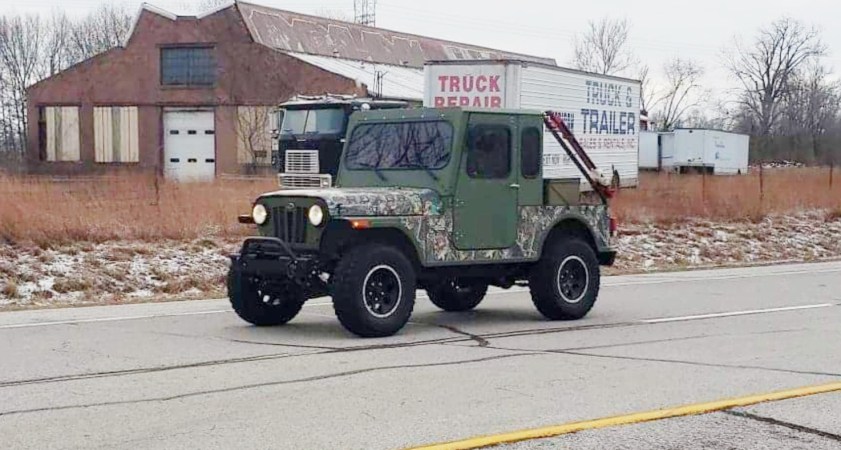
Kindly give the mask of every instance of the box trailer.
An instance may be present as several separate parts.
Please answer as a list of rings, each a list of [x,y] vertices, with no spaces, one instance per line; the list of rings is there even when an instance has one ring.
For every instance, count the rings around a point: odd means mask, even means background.
[[[697,172],[704,172],[712,174],[727,175],[748,174],[749,143],[750,137],[746,135],[710,129],[677,129],[670,133],[664,133],[661,138],[662,165],[680,173]]]
[[[642,170],[660,170],[661,166],[661,152],[659,142],[660,133],[653,131],[640,131],[639,136],[639,146],[638,167]]]
[[[640,82],[624,78],[594,74],[555,66],[512,60],[489,60],[458,61],[430,61],[425,64],[424,107],[468,107],[546,110],[561,111],[565,121],[602,173],[612,175],[621,187],[636,187],[638,182],[638,157],[640,102]],[[578,169],[551,135],[544,129],[543,178],[576,178],[580,176]],[[583,189],[590,187],[582,182]]]

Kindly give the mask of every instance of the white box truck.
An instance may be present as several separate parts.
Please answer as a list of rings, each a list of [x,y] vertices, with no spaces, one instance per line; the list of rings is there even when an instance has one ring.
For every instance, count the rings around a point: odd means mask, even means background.
[[[430,61],[425,64],[424,107],[467,107],[550,110],[562,113],[566,123],[603,174],[616,174],[621,187],[635,187],[638,183],[638,157],[640,101],[640,81],[589,73],[555,66],[512,60]],[[575,178],[581,176],[577,168],[549,132],[545,130],[543,164],[545,178]],[[590,187],[583,182],[585,190]]]
[[[638,167],[642,170],[658,170],[661,168],[660,139],[660,133],[653,131],[641,131],[639,134],[639,148]]]
[[[748,165],[750,136],[717,130],[705,129],[677,129],[672,132],[663,134],[661,140],[662,162],[663,166],[680,173],[697,172],[703,172],[719,175],[735,175],[748,173]]]

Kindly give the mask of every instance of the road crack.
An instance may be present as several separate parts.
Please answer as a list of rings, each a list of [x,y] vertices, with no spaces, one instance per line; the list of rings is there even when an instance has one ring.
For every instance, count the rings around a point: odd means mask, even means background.
[[[199,391],[169,396],[143,399],[92,403],[16,410],[0,412],[0,417],[14,415],[82,409],[97,407],[125,405],[164,402],[202,396],[255,389],[259,388],[297,384],[301,384],[353,376],[362,374],[382,371],[440,367],[455,366],[481,363],[506,359],[522,357],[542,356],[536,353],[528,352],[492,356],[483,358],[436,363],[396,365],[375,367],[288,380],[249,384],[233,387]]]
[[[752,420],[768,424],[784,427],[799,432],[815,435],[835,441],[841,442],[841,435],[831,433],[821,430],[793,423],[776,419],[770,417],[762,416],[746,412],[731,410],[725,410],[720,412],[733,416]]]

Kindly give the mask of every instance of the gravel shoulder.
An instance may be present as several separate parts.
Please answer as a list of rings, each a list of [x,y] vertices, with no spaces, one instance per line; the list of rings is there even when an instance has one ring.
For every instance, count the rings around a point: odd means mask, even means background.
[[[10,310],[167,301],[222,297],[229,255],[237,250],[239,239],[208,237],[188,242],[174,241],[143,242],[137,241],[84,242],[45,248],[33,245],[0,243],[0,310]],[[615,266],[606,270],[606,274],[625,274],[742,266],[841,259],[841,216],[823,211],[811,211],[793,215],[769,216],[759,221],[712,222],[705,220],[691,220],[670,224],[622,224],[616,243],[619,255]]]

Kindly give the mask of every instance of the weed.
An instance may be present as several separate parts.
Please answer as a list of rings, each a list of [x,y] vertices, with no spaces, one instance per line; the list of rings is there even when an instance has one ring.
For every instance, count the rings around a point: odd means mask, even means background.
[[[20,294],[18,285],[16,281],[12,280],[8,280],[3,286],[0,290],[0,294],[8,298],[13,299],[18,298]]]

